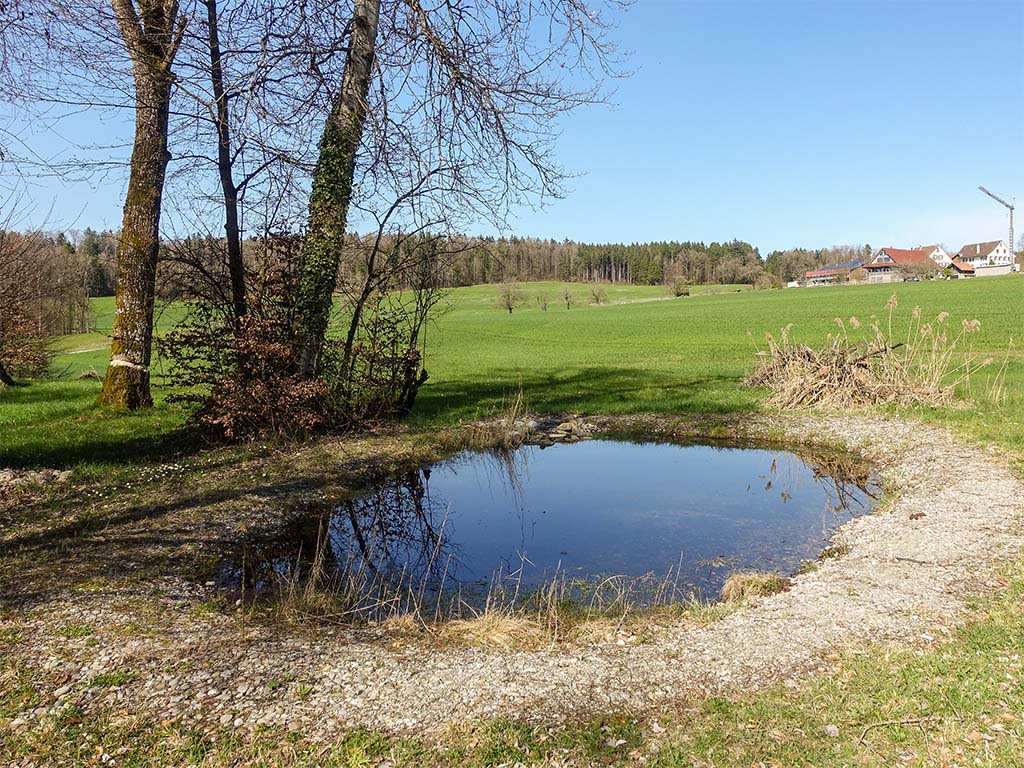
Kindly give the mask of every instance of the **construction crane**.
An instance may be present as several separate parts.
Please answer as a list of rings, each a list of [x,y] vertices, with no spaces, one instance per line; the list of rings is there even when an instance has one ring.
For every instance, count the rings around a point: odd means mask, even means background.
[[[1008,246],[1010,251],[1011,257],[1015,252],[1015,244],[1013,238],[1013,216],[1014,206],[988,190],[983,186],[979,186],[978,189],[1007,208],[1009,209],[1009,242]]]

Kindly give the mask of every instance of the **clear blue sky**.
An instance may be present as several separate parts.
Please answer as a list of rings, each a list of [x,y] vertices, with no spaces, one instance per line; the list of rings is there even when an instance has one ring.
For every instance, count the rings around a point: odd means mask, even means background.
[[[976,189],[981,183],[1003,196],[1024,198],[1024,2],[861,2],[768,2],[641,0],[619,22],[618,38],[631,53],[632,77],[617,82],[614,108],[591,108],[566,120],[557,154],[563,166],[584,174],[570,182],[570,195],[540,211],[522,211],[515,223],[516,234],[590,241],[703,240],[745,239],[767,252],[776,248],[854,243],[903,246],[940,242],[953,250],[970,241],[1006,238],[1007,211]],[[36,211],[68,226],[118,227],[124,181],[118,178],[96,188],[36,186]],[[1019,213],[1017,231],[1024,234],[1024,211]]]

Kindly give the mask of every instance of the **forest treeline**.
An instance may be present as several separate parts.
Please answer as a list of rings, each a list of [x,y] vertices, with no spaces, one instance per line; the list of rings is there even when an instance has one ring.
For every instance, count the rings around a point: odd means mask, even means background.
[[[552,281],[654,285],[681,282],[692,284],[750,284],[760,288],[777,287],[802,277],[806,271],[825,265],[871,256],[871,246],[836,246],[815,249],[799,248],[773,251],[763,258],[756,247],[739,239],[726,242],[668,241],[625,244],[620,243],[590,244],[566,240],[514,237],[450,238],[439,252],[436,274],[442,288],[507,282]],[[116,289],[117,232],[86,230],[76,233],[51,235],[46,238],[52,252],[50,258],[64,263],[65,283],[75,283],[86,296],[113,296]],[[188,298],[190,281],[178,278],[183,250],[190,253],[189,264],[199,241],[205,241],[208,250],[221,251],[225,244],[207,237],[166,242],[161,246],[159,293],[162,300]],[[267,248],[260,239],[243,240],[243,254],[249,268],[255,270],[255,262],[264,260]],[[371,236],[351,235],[351,247],[365,247]]]

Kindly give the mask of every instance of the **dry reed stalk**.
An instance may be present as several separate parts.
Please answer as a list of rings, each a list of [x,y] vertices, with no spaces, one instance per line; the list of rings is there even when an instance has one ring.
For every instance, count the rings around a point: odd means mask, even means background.
[[[524,426],[527,419],[527,414],[521,380],[516,391],[503,397],[498,416],[494,419],[469,424],[463,433],[462,440],[465,447],[489,449],[510,450],[520,447],[528,435]]]
[[[284,620],[348,623],[372,622],[391,634],[429,636],[438,641],[509,648],[533,648],[568,640],[591,642],[619,635],[627,624],[641,619],[636,610],[638,598],[651,609],[682,608],[687,616],[696,604],[691,593],[683,594],[681,584],[683,559],[663,576],[628,577],[614,576],[593,580],[572,579],[559,566],[552,577],[528,591],[524,584],[524,567],[531,564],[524,558],[519,568],[511,572],[499,571],[492,576],[482,605],[465,600],[460,590],[454,593],[435,589],[430,582],[436,551],[425,571],[416,577],[404,567],[390,576],[361,567],[361,561],[334,562],[329,554],[329,546],[322,530],[311,562],[302,568],[297,565],[280,575],[276,614]]]

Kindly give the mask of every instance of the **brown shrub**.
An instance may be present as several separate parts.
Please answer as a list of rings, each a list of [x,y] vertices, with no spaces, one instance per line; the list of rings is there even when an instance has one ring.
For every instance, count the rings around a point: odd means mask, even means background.
[[[165,348],[174,361],[174,371],[179,384],[187,389],[186,393],[173,396],[176,400],[198,403],[192,418],[197,424],[214,429],[229,441],[265,433],[291,435],[309,432],[321,427],[324,421],[322,400],[326,395],[326,387],[319,380],[308,380],[294,372],[292,348],[273,318],[248,315],[240,320],[237,330],[225,324],[203,326],[198,320],[182,326],[166,338]]]
[[[235,322],[230,307],[207,301],[194,302],[188,319],[159,341],[162,353],[172,361],[171,374],[179,391],[168,399],[196,404],[191,421],[229,440],[247,439],[266,434],[293,436],[329,429],[366,426],[407,413],[427,376],[421,365],[421,354],[409,329],[408,313],[382,299],[366,306],[359,330],[347,351],[343,341],[329,339],[321,351],[317,374],[311,378],[302,374],[297,366],[293,308],[294,286],[290,276],[284,273],[267,280],[248,296],[248,313]]]

